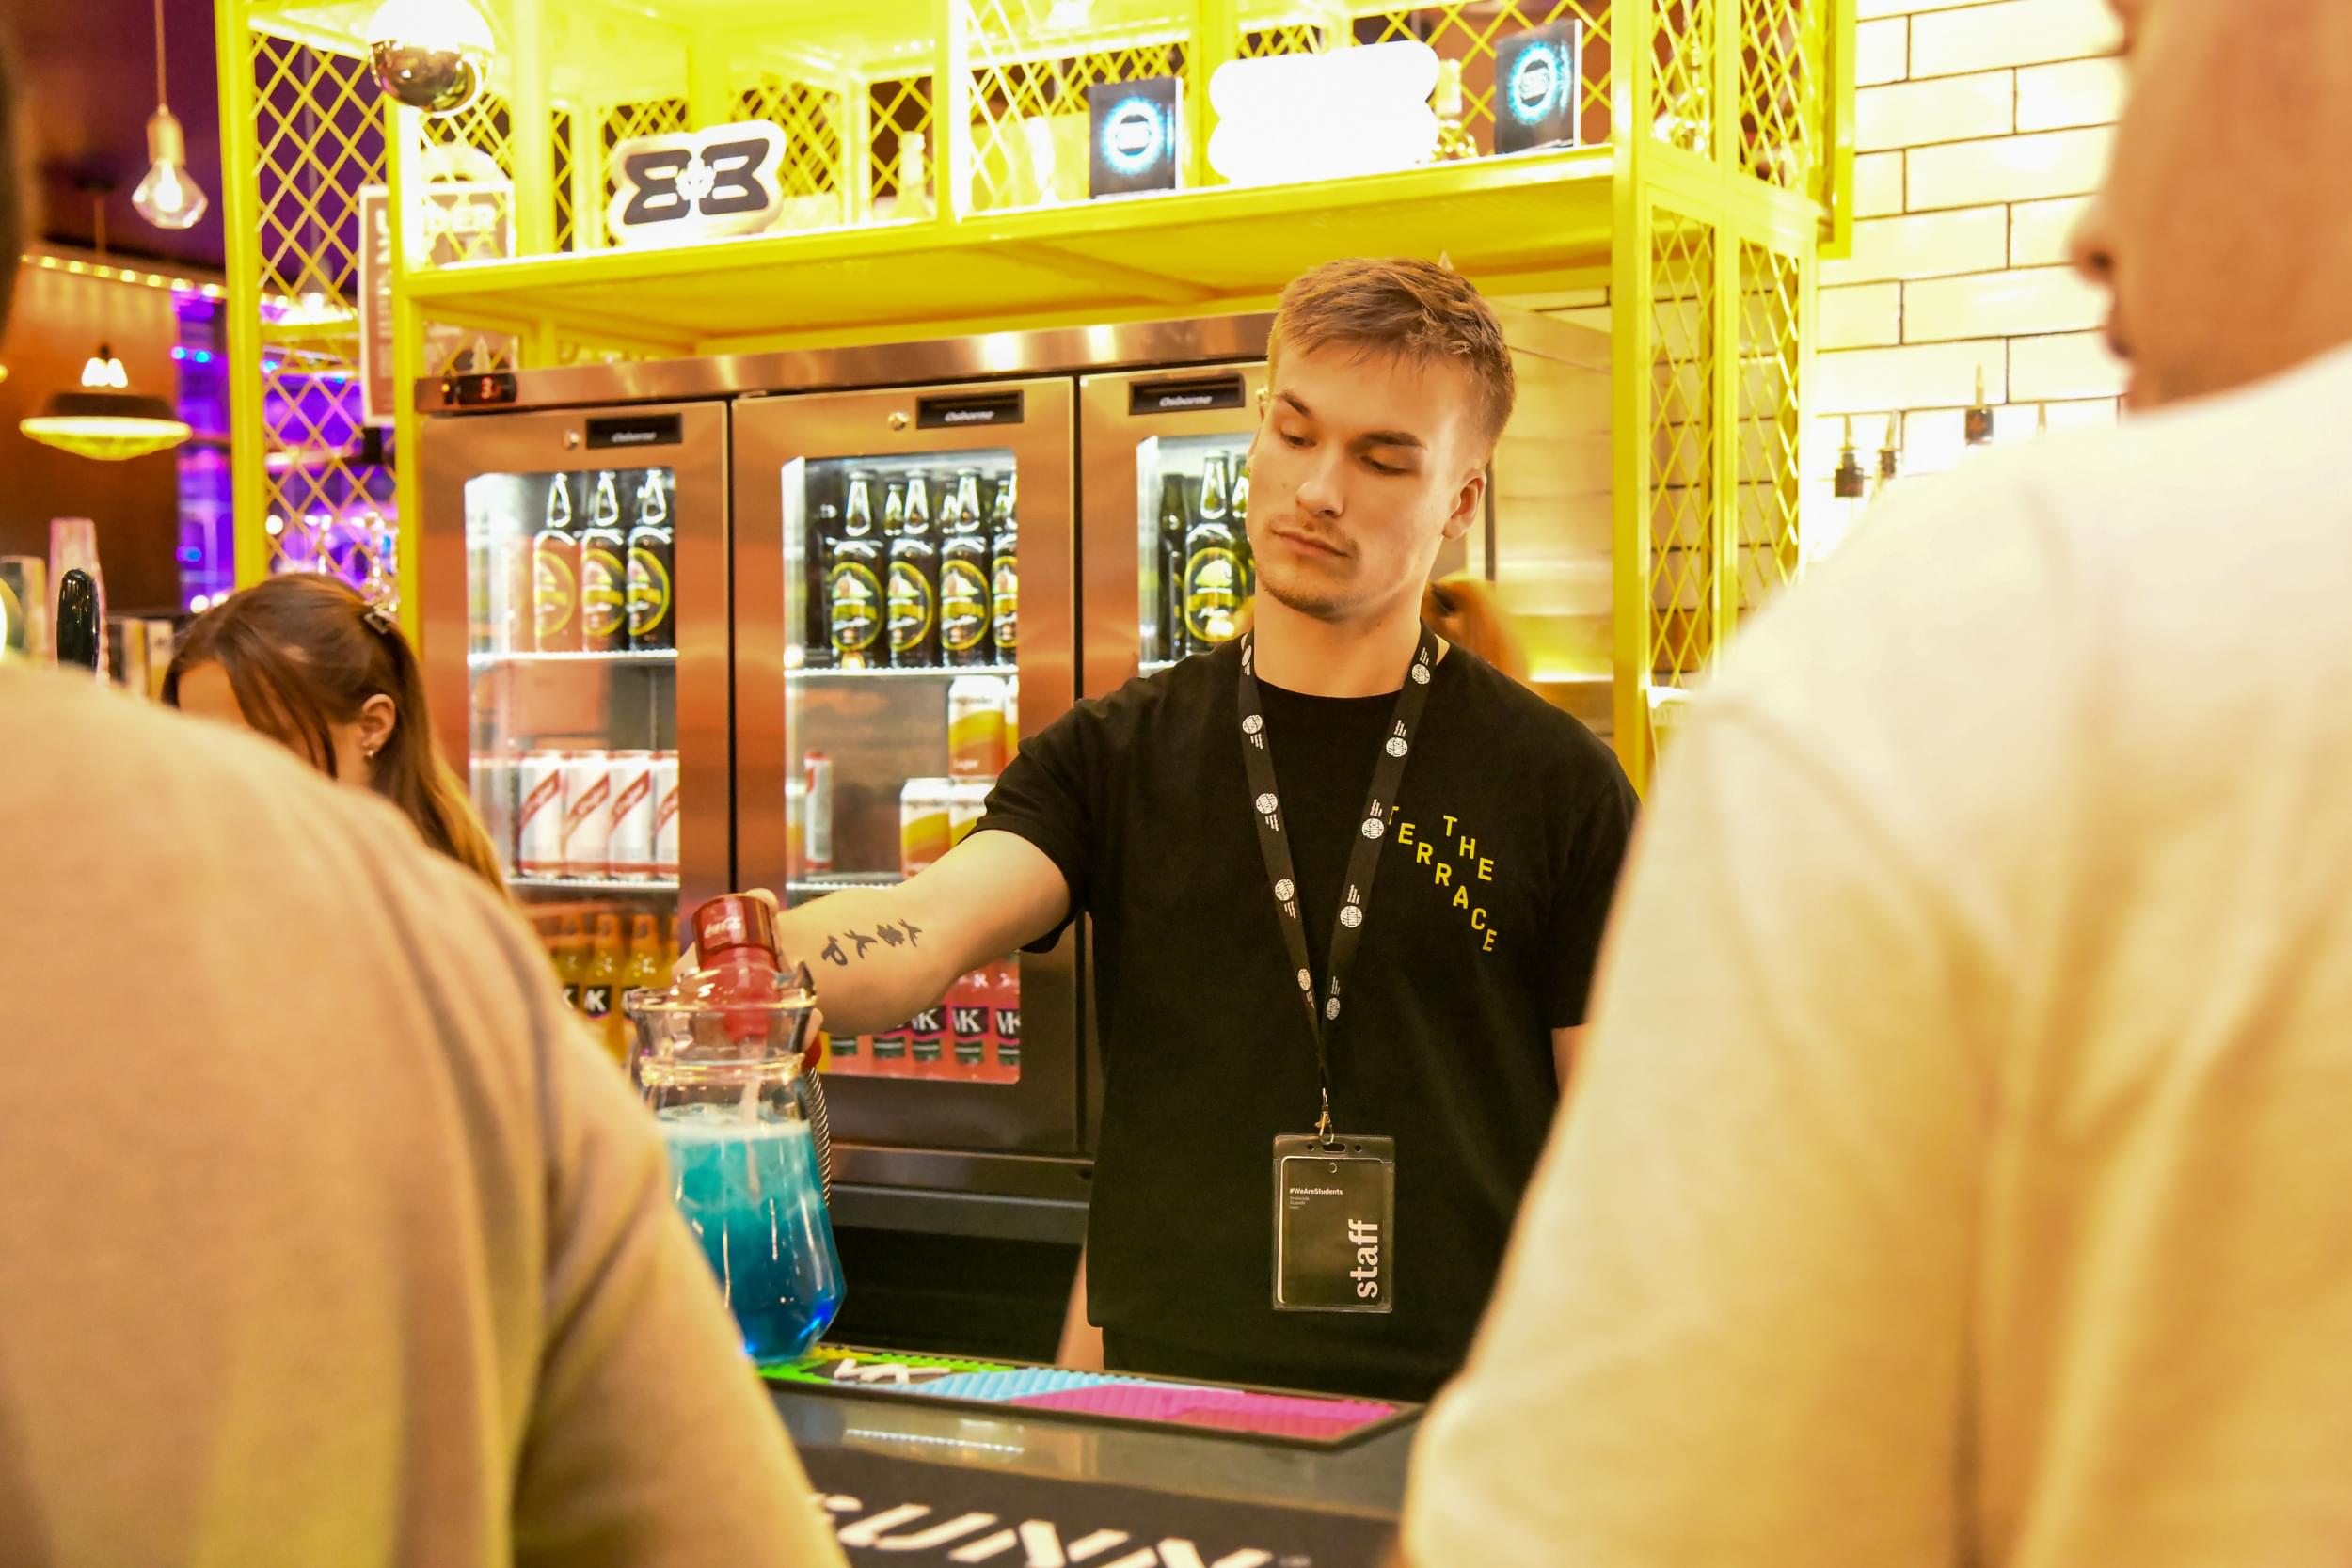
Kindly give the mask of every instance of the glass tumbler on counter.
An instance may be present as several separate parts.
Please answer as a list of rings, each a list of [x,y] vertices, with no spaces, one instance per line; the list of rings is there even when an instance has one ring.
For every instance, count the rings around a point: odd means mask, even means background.
[[[704,906],[693,918],[701,969],[682,976],[667,990],[630,990],[624,1005],[634,1032],[630,1074],[666,1140],[675,1202],[701,1244],[755,1361],[787,1361],[803,1354],[829,1327],[844,1296],[841,1269],[825,1198],[822,1103],[807,1056],[815,997],[799,977],[778,971],[770,911],[755,899],[729,895]]]

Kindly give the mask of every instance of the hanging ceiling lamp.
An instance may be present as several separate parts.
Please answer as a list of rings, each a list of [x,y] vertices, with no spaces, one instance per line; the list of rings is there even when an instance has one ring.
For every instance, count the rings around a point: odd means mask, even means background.
[[[107,461],[124,460],[177,446],[187,439],[192,432],[165,399],[129,391],[127,370],[103,341],[83,368],[78,388],[57,390],[47,399],[41,412],[20,421],[20,431],[30,439],[87,458]],[[97,202],[96,242],[102,261],[105,252],[103,196]]]
[[[208,198],[188,173],[183,129],[168,107],[165,87],[166,61],[163,0],[154,0],[158,105],[147,124],[151,166],[133,195],[134,207],[149,224],[168,230],[185,230],[201,219],[208,208]]]

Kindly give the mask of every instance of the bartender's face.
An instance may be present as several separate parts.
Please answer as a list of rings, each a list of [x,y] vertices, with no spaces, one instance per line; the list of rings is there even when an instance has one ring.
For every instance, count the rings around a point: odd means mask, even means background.
[[[1403,594],[1418,599],[1440,545],[1467,531],[1483,500],[1485,457],[1471,425],[1473,386],[1466,371],[1448,364],[1420,365],[1392,356],[1367,356],[1337,345],[1310,352],[1282,348],[1277,357],[1250,460],[1248,527],[1261,590],[1290,609],[1328,621],[1366,620],[1391,608]]]
[[[2342,172],[2345,150],[2352,147],[2352,5],[2343,0],[2113,0],[2123,25],[2129,90],[2106,185],[2073,236],[2075,265],[2113,291],[2108,340],[2131,363],[2130,401],[2145,406],[2226,390],[2272,374],[2352,339],[2352,182]]]

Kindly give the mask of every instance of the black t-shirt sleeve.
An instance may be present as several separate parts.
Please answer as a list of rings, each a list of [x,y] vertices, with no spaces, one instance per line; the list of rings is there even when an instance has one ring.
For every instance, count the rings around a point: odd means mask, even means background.
[[[1083,704],[1035,736],[1026,737],[992,789],[977,832],[1008,832],[1025,839],[1048,857],[1062,874],[1070,894],[1070,912],[1061,924],[1028,945],[1027,952],[1049,952],[1068,924],[1085,911],[1091,870],[1091,841],[1098,816],[1097,774],[1092,763],[1097,750],[1099,717]]]
[[[1548,1006],[1553,1029],[1582,1024],[1597,958],[1633,826],[1637,802],[1633,790],[1610,752],[1595,743],[1598,757],[1581,766],[1605,768],[1607,775],[1582,795],[1583,806],[1571,831],[1563,874],[1553,895],[1549,946],[1551,965]]]

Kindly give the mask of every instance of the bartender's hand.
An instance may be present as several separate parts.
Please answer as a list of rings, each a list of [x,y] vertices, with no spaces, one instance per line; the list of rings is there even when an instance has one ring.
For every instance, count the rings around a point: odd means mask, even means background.
[[[821,1010],[812,1012],[810,1043],[804,1050],[805,1065],[812,1069],[820,1067],[829,1053],[829,1037],[822,1029],[823,1018]],[[673,968],[673,981],[677,980],[700,968],[699,957],[695,945],[690,942],[682,950]],[[743,895],[763,901],[774,912],[782,911],[779,901],[771,890],[761,888],[743,889]],[[789,953],[778,951],[778,966],[788,973],[797,966]]]

